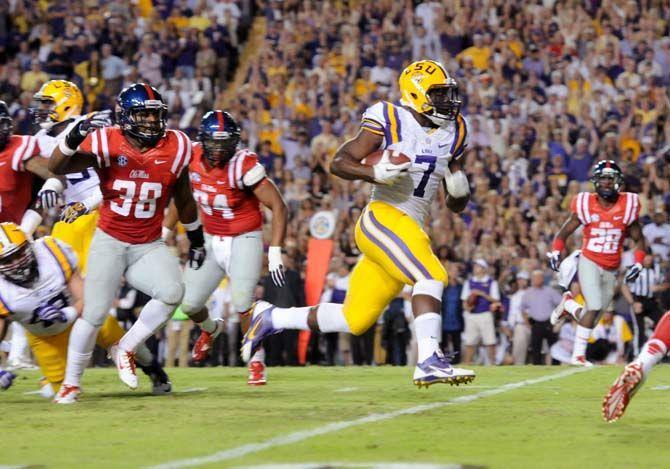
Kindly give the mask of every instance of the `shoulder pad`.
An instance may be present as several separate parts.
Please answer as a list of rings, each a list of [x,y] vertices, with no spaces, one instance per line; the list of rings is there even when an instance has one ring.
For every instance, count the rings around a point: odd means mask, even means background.
[[[266,176],[266,172],[264,167],[260,163],[256,163],[244,174],[242,179],[244,186],[248,187],[252,187],[256,185],[262,181]]]

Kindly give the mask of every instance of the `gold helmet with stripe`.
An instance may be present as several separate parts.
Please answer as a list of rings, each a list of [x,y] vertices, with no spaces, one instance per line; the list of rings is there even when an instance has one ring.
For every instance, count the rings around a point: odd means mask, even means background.
[[[460,112],[461,102],[459,95],[457,82],[450,76],[441,63],[430,60],[422,60],[410,64],[401,74],[399,78],[399,88],[401,95],[401,103],[406,106],[425,116],[438,126],[444,126],[450,121],[454,121]]]
[[[4,276],[7,280],[13,283],[24,287],[28,287],[32,285],[38,275],[37,263],[32,244],[28,237],[21,229],[18,225],[12,222],[4,222],[0,224],[0,275]]]
[[[71,117],[81,115],[83,104],[83,96],[77,85],[69,81],[63,80],[50,80],[43,85],[37,93],[33,96],[34,102],[32,111],[34,122],[46,129],[56,123],[61,122]]]

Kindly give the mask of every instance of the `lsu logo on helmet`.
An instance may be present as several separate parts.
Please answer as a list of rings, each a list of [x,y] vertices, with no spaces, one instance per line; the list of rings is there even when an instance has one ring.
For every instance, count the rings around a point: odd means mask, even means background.
[[[448,73],[441,63],[430,60],[422,60],[410,64],[401,74],[399,78],[399,87],[401,94],[401,103],[406,106],[425,116],[438,126],[444,126],[450,121],[454,121],[460,112],[461,100],[459,99],[458,84]]]
[[[37,93],[33,96],[34,102],[32,110],[34,122],[44,127],[48,127],[56,123],[61,122],[74,116],[80,115],[83,107],[83,96],[77,85],[69,81],[63,80],[50,80],[43,85]]]

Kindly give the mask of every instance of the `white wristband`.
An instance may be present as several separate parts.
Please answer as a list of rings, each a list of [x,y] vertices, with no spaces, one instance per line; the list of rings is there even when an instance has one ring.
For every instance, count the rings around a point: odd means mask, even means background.
[[[194,231],[201,227],[201,223],[198,217],[196,220],[190,223],[183,223],[182,221],[182,226],[184,227],[186,231]]]
[[[62,193],[64,189],[63,183],[59,179],[55,178],[48,178],[40,189],[40,193],[47,190],[52,190],[58,193]]]
[[[89,213],[90,212],[98,208],[101,203],[103,199],[101,191],[97,188],[90,196],[85,199],[81,201],[84,205]]]
[[[21,221],[20,227],[23,232],[32,237],[33,234],[42,221],[42,216],[37,212],[29,208],[24,214]]]
[[[172,232],[173,231],[166,226],[163,226],[162,228],[162,232],[161,239],[165,241],[171,234]]]
[[[453,197],[459,199],[468,196],[470,193],[470,188],[468,180],[466,174],[461,170],[457,171],[454,173],[450,173],[447,169],[445,176],[446,187],[449,194]]]
[[[73,322],[77,319],[79,315],[75,307],[71,306],[69,306],[64,308],[60,311],[63,311],[65,315],[66,319],[66,322]]]
[[[61,140],[58,146],[59,150],[66,156],[71,156],[75,154],[77,149],[73,149],[69,148],[65,142],[65,140]]]

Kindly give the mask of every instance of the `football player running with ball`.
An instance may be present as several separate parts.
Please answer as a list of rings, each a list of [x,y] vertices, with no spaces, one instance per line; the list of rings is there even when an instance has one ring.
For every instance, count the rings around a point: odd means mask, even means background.
[[[207,255],[203,266],[197,270],[189,268],[184,275],[186,290],[181,307],[183,312],[200,325],[202,332],[194,347],[193,354],[194,361],[203,361],[209,354],[213,341],[223,328],[223,320],[210,320],[205,303],[226,275],[230,278],[233,308],[239,313],[243,332],[248,329],[254,290],[262,272],[263,250],[261,204],[272,211],[272,235],[268,254],[270,275],[278,287],[285,285],[281,252],[287,225],[287,207],[274,182],[266,176],[266,172],[255,154],[246,149],[238,149],[240,138],[240,127],[229,113],[215,109],[203,116],[199,132],[199,143],[195,144],[189,170],[194,197],[200,207],[200,217],[203,222]],[[249,361],[248,385],[266,385],[266,380],[263,349],[259,349]]]
[[[570,205],[571,215],[565,222],[553,241],[551,252],[547,253],[550,266],[553,270],[558,271],[565,251],[565,241],[578,227],[583,226],[583,240],[577,267],[577,273],[581,291],[585,301],[584,307],[572,298],[572,294],[569,290],[564,293],[562,301],[552,313],[550,320],[553,325],[570,315],[578,322],[571,364],[582,366],[593,366],[586,359],[586,347],[592,330],[612,300],[617,279],[617,271],[620,266],[624,240],[628,235],[636,243],[637,249],[634,253],[635,264],[627,268],[625,275],[627,281],[635,280],[642,269],[642,263],[645,253],[645,241],[638,220],[640,205],[638,194],[623,191],[623,174],[618,165],[612,160],[602,160],[593,167],[591,180],[595,188],[596,193],[582,192],[573,198]]]
[[[143,308],[137,321],[113,349],[111,354],[121,380],[133,390],[138,386],[134,353],[136,348],[168,320],[181,301],[184,293],[182,274],[177,258],[171,254],[160,236],[165,207],[173,192],[177,209],[190,241],[189,264],[194,268],[200,267],[205,258],[204,239],[188,178],[187,168],[192,154],[191,142],[185,134],[176,130],[166,130],[167,106],[159,92],[149,85],[138,83],[125,88],[117,98],[117,126],[108,126],[95,114],[77,124],[54,151],[49,163],[50,169],[58,174],[66,174],[92,167],[96,168],[103,197],[97,229],[91,244],[84,288],[84,315],[75,322],[69,342],[68,361],[65,380],[54,401],[62,403],[74,402],[80,392],[80,379],[92,353],[94,337],[112,304],[123,274],[130,284],[152,298]]]
[[[457,384],[471,382],[475,376],[473,371],[451,367],[450,357],[443,355],[439,347],[441,332],[441,301],[443,289],[448,280],[445,268],[432,251],[429,238],[421,227],[442,182],[445,188],[447,206],[454,212],[462,212],[470,197],[469,183],[462,169],[468,140],[468,125],[461,114],[457,83],[438,62],[426,60],[410,64],[400,75],[399,84],[402,97],[400,106],[385,101],[376,103],[365,111],[358,134],[338,148],[331,165],[330,173],[348,180],[363,180],[374,184],[371,200],[356,224],[355,240],[363,255],[352,272],[349,289],[343,305],[330,303],[301,308],[279,308],[265,302],[256,303],[251,326],[244,338],[242,349],[243,359],[249,360],[264,338],[285,328],[331,332],[349,332],[359,336],[376,323],[379,316],[406,284],[413,286],[412,305],[418,348],[418,362],[412,379],[418,387],[441,383]],[[377,150],[385,150],[379,162],[373,165],[362,164],[362,160]],[[398,152],[407,156],[405,161],[398,160]]]

